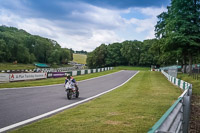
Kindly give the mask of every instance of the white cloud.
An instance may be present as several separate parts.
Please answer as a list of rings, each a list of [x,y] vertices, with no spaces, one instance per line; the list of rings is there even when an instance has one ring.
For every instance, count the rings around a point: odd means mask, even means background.
[[[109,43],[120,41],[119,37],[116,34],[112,29],[114,29],[121,26],[120,25],[115,18],[110,18],[109,15],[103,15],[106,11],[98,9],[98,12],[87,12],[83,14],[80,13],[73,16],[74,17],[84,17],[86,20],[85,15],[89,19],[93,20],[93,23],[87,21],[83,22],[72,22],[67,20],[51,21],[46,19],[36,18],[23,18],[20,16],[13,13],[8,10],[2,10],[1,8],[0,13],[0,24],[11,26],[26,30],[28,32],[35,35],[38,35],[56,40],[62,47],[71,48],[75,50],[86,50],[90,51],[92,50],[101,44],[104,43],[108,44]],[[111,24],[116,21],[116,25],[111,28],[109,28],[109,24],[107,29],[105,24],[110,23]],[[114,15],[118,18],[120,16]],[[95,24],[95,23],[99,23],[100,24]],[[101,15],[103,16],[101,19]]]
[[[145,8],[136,8],[140,11],[142,11],[140,12],[146,15],[148,15],[152,17],[155,17],[163,12],[167,11],[168,10],[164,7],[158,8],[149,7]]]
[[[115,42],[120,42],[131,38],[131,40],[137,39],[139,38],[134,38],[130,35],[138,34],[141,38],[145,39],[154,38],[154,25],[156,24],[157,20],[156,16],[166,9],[164,8],[135,8],[142,14],[149,16],[145,19],[139,19],[134,16],[130,19],[121,17],[121,13],[130,13],[132,9],[120,10],[114,10],[102,8],[95,6],[83,3],[60,3],[66,10],[69,10],[67,7],[71,8],[66,14],[62,14],[63,18],[50,19],[50,18],[44,16],[44,18],[38,18],[27,15],[17,13],[10,9],[10,10],[0,7],[0,25],[12,26],[23,29],[32,34],[41,36],[56,40],[62,47],[71,48],[75,50],[85,50],[90,51],[98,46],[103,43],[107,44]],[[15,6],[22,8],[24,12],[24,10],[31,11],[19,3],[15,3]],[[74,5],[77,8],[73,8]]]
[[[167,10],[163,7],[159,8],[147,7],[149,8],[134,8],[137,10],[141,13],[149,17],[145,19],[142,19],[132,18],[126,23],[131,24],[135,25],[135,31],[138,33],[146,33],[146,37],[145,35],[144,39],[150,39],[155,38],[155,37],[154,33],[155,35],[154,29],[157,22],[157,16],[161,13]]]

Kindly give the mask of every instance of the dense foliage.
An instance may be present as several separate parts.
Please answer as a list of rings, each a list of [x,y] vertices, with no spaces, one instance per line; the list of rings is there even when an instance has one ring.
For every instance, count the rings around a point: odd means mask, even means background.
[[[91,68],[109,66],[129,65],[138,66],[145,66],[158,65],[159,59],[159,54],[155,49],[155,51],[149,48],[153,47],[159,41],[155,39],[151,39],[153,40],[146,40],[143,42],[135,40],[133,41],[125,41],[121,43],[115,43],[107,45],[103,44],[98,47],[93,51],[89,53],[88,52],[87,61],[87,65]]]
[[[61,47],[56,41],[38,36],[35,36],[30,34],[23,30],[12,27],[0,26],[0,62],[12,62],[16,61],[20,63],[30,63],[37,62],[53,64],[64,64],[71,60],[72,60],[73,56],[72,54],[72,50],[65,48],[61,48]]]
[[[80,51],[74,51],[74,53],[79,54],[87,54],[87,51],[82,50]]]
[[[200,46],[200,0],[172,0],[167,12],[165,12],[161,13],[158,17],[159,21],[158,21],[155,29],[156,33],[156,37],[160,40],[160,44],[163,52],[163,54],[169,55],[167,54],[173,54],[177,55],[176,59],[183,62],[182,63],[183,65],[187,64],[188,61],[190,65],[190,71],[191,69],[191,64],[197,62],[199,58]]]

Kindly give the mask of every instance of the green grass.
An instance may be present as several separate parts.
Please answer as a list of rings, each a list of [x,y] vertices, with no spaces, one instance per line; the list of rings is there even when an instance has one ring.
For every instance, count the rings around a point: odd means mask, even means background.
[[[104,95],[93,100],[70,109],[64,111],[53,116],[22,127],[11,132],[18,133],[38,133],[42,132],[47,133],[63,133],[67,132],[80,133],[119,133],[117,132],[126,133],[142,133],[147,132],[175,101],[181,93],[180,89],[173,85],[159,72],[142,71],[138,74],[127,83],[121,87],[111,92]]]
[[[119,67],[115,67],[115,69],[120,70],[132,70],[145,71],[150,71],[150,67],[140,67],[126,66],[117,66]]]
[[[60,77],[62,78],[49,78],[40,80],[28,81],[13,82],[7,83],[2,83],[0,84],[0,88],[10,88],[23,87],[38,86],[50,85],[55,84],[59,84],[63,83],[64,85],[65,77]],[[108,74],[119,71],[120,70],[108,70],[110,71],[106,71],[97,73],[88,74],[84,75],[74,76],[74,78],[78,81],[87,79],[96,77],[101,76],[107,74]]]
[[[7,63],[0,63],[0,70],[12,70],[25,69],[33,69],[36,67],[32,64],[23,64],[17,63],[19,64]]]
[[[192,84],[192,92],[195,96],[196,95],[200,96],[200,80],[196,80],[192,78],[194,77],[187,75],[189,74],[185,74],[179,73],[177,78],[181,79]]]
[[[87,55],[81,54],[73,54],[73,61],[81,64],[86,64],[86,61]]]

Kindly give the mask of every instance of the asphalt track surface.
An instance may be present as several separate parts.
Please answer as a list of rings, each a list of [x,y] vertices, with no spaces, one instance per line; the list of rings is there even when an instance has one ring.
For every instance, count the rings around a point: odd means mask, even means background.
[[[4,89],[0,90],[0,129],[28,119],[32,118],[51,111],[80,101],[96,95],[116,87],[122,84],[132,77],[134,75],[138,72],[136,71],[121,71],[115,73],[88,80],[78,82],[78,83],[80,94],[79,98],[75,98],[71,100],[68,100],[66,94],[64,87],[64,84],[54,85],[50,86],[36,87],[20,88],[8,89]]]

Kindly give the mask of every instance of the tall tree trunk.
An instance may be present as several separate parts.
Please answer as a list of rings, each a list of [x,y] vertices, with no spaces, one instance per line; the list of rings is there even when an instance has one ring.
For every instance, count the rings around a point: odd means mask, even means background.
[[[189,75],[192,75],[192,58],[193,60],[192,55],[190,51],[188,55],[189,57]]]
[[[183,73],[186,73],[186,57],[187,56],[183,55],[183,61],[182,59],[183,63]]]

